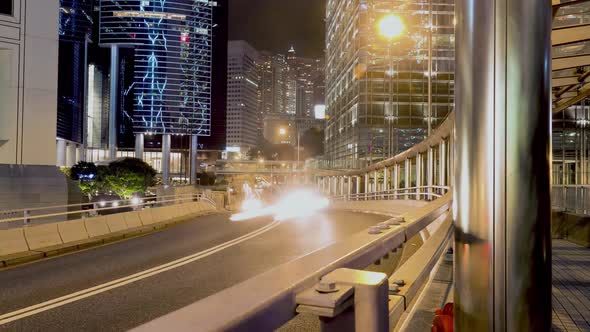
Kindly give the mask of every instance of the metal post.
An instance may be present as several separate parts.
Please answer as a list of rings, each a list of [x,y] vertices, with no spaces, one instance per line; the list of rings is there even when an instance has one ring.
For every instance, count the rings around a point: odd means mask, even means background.
[[[433,13],[432,0],[429,0],[429,17],[428,40],[428,102],[427,119],[428,123],[427,132],[428,138],[431,134],[432,128],[432,73],[433,75],[432,68],[433,63],[432,59],[432,55],[433,23]]]
[[[119,65],[119,46],[115,45],[111,45],[111,56],[110,79],[110,100],[109,123],[109,159],[112,160],[116,159],[117,141],[117,133],[116,129],[117,127],[118,93]]]
[[[170,164],[171,142],[171,134],[163,134],[162,137],[162,182],[165,186],[170,184]]]
[[[393,174],[393,185],[394,195],[394,199],[398,199],[397,192],[398,194],[399,184],[399,165],[397,164],[394,165]]]
[[[405,190],[404,191],[405,195],[405,199],[407,199],[409,198],[408,193],[409,192],[408,188],[410,188],[410,170],[411,164],[410,159],[406,159],[405,162],[405,167],[404,182],[404,186]]]
[[[375,170],[374,173],[374,181],[373,190],[375,193],[379,192],[379,175],[377,170]]]
[[[353,177],[349,176],[348,177],[348,200],[350,200],[350,196],[352,195],[352,189],[353,191],[352,185],[353,185],[352,181]]]
[[[143,160],[144,150],[144,134],[142,133],[137,133],[135,136],[135,158]]]
[[[344,176],[341,176],[339,180],[340,182],[340,194],[341,196],[345,196],[346,195],[345,192],[345,180]]]
[[[439,146],[439,181],[438,185],[442,187],[446,186],[446,141],[443,140]]]
[[[365,181],[364,185],[365,189],[364,194],[365,192],[365,199],[366,199],[369,192],[369,187],[370,177],[369,173],[366,173],[365,176]]]
[[[550,331],[552,314],[551,301],[551,243],[550,232],[551,210],[550,190],[551,58],[551,28],[552,12],[551,3],[534,0],[457,0],[457,19],[456,46],[456,160],[454,194],[456,200],[455,219],[455,330],[460,331]]]
[[[432,147],[431,146],[428,150],[427,159],[427,180],[426,178],[428,188],[427,191],[428,195],[428,199],[431,200],[432,199],[432,195],[431,195],[433,191],[432,187],[434,184],[433,185],[434,169],[434,151]]]
[[[190,183],[194,185],[198,184],[197,183],[198,166],[198,136],[196,135],[191,135],[190,161]]]
[[[389,191],[390,187],[389,172],[389,168],[387,167],[385,167],[383,171],[384,176],[384,180],[383,191]]]
[[[421,198],[420,192],[422,184],[422,160],[423,158],[421,154],[417,154],[416,159],[416,196],[415,194],[416,200],[420,200]]]

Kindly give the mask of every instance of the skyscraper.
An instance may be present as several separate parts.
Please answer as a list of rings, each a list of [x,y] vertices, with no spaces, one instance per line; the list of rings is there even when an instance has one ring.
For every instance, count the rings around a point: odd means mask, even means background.
[[[227,103],[228,107],[227,136],[228,149],[232,152],[241,152],[245,153],[251,148],[257,146],[259,135],[258,131],[260,126],[258,113],[259,109],[259,100],[260,78],[257,66],[259,55],[257,51],[245,41],[230,41],[228,49],[228,75],[227,79],[228,91]]]
[[[138,0],[100,0],[100,43],[111,47],[111,109],[109,139],[110,156],[114,157],[116,153],[116,126],[114,122],[119,103],[118,97],[119,81],[112,78],[119,76],[119,70],[127,68],[119,63],[119,52],[121,48],[132,48],[134,52],[133,66],[134,76],[133,86],[134,100],[132,115],[134,132],[136,133],[136,156],[143,156],[143,140],[145,134],[162,134],[162,169],[164,184],[169,181],[169,171],[171,140],[171,135],[188,135],[192,136],[191,149],[191,180],[196,181],[196,151],[198,147],[197,136],[209,136],[211,132],[211,103],[212,9],[214,1],[172,0],[161,2]]]
[[[85,84],[87,76],[88,44],[92,30],[93,20],[92,16],[93,0],[60,0],[59,21],[59,53],[58,84],[57,137],[60,142],[59,146],[60,150],[67,149],[67,151],[57,151],[60,157],[57,161],[59,166],[71,166],[82,157],[75,151],[82,151],[84,131],[84,118],[86,98],[86,88]]]
[[[454,0],[423,0],[410,2],[397,0],[356,0],[348,1],[328,0],[326,18],[327,35],[326,40],[327,59],[326,68],[326,105],[329,118],[326,130],[326,156],[333,167],[357,167],[395,154],[408,148],[427,137],[429,128],[435,128],[453,108],[454,82]],[[381,19],[390,14],[397,14],[407,27],[400,37],[389,40],[379,35],[378,26]]]

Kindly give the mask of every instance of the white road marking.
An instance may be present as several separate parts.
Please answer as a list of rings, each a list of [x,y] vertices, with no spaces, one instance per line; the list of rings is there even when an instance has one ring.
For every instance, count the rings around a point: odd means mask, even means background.
[[[0,325],[2,325],[62,306],[117,288],[130,284],[173,269],[186,265],[248,240],[264,233],[272,229],[281,223],[276,221],[257,230],[232,240],[208,249],[144,271],[99,285],[51,300],[24,308],[16,311],[0,315]]]

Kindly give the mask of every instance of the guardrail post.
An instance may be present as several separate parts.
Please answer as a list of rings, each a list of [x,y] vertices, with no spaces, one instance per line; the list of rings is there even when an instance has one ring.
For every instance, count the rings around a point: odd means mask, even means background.
[[[365,200],[368,200],[369,186],[370,186],[369,181],[370,183],[370,177],[368,171],[365,175],[365,179],[364,184],[365,190],[364,192],[365,196]]]
[[[30,220],[29,221],[30,211],[28,210],[24,210],[23,217],[23,221],[24,225],[28,225]]]
[[[384,173],[383,179],[384,177],[383,186],[383,191],[387,193],[385,195],[389,194],[387,192],[390,190],[390,185],[389,168],[387,167],[386,166],[383,170],[383,175]],[[384,199],[389,199],[389,197],[386,198],[386,196],[384,196]]]
[[[432,195],[433,189],[432,190],[433,185],[434,167],[434,151],[432,147],[431,146],[428,150],[427,161],[427,186],[428,200],[432,200],[433,199]]]
[[[393,172],[393,186],[394,194],[393,198],[396,199],[398,199],[398,195],[397,195],[399,188],[399,166],[397,163],[394,165]]]
[[[389,297],[389,287],[386,273],[381,273],[341,268],[335,270],[324,276],[316,286],[297,295],[296,301],[299,305],[296,312],[314,314],[320,317],[322,332],[345,332],[349,331],[366,332],[389,332],[389,311],[388,307]],[[354,308],[354,325],[351,321],[351,303]]]

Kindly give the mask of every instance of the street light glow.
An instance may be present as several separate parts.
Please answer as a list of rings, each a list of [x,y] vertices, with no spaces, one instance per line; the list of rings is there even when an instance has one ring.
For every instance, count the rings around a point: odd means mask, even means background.
[[[280,128],[279,130],[279,134],[282,136],[286,135],[287,132],[285,128]]]
[[[379,33],[384,37],[388,39],[392,39],[400,36],[405,30],[405,26],[401,18],[398,15],[392,14],[388,15],[381,19],[378,25],[379,29]]]

